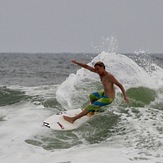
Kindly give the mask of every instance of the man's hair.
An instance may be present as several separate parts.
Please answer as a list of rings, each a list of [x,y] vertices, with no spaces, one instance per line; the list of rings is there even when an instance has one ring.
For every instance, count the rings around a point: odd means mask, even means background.
[[[105,70],[105,66],[103,62],[100,61],[95,63],[94,67],[99,66],[104,68]]]

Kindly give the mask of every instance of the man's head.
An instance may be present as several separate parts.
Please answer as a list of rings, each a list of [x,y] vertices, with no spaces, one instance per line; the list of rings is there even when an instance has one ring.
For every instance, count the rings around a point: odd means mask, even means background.
[[[102,62],[99,61],[95,63],[94,67],[99,66],[99,67],[103,67],[105,70],[105,66],[103,62]]]
[[[98,74],[100,75],[105,71],[105,67],[104,63],[99,61],[100,62],[96,62],[94,66]]]

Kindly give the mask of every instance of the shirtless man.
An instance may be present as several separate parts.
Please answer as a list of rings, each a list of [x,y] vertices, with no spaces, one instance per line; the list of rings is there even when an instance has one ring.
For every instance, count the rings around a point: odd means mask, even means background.
[[[90,94],[91,105],[89,105],[79,114],[73,117],[63,116],[64,119],[69,122],[72,123],[76,120],[86,115],[90,112],[92,112],[99,111],[97,110],[101,107],[112,103],[115,97],[115,91],[114,84],[118,86],[121,90],[124,96],[124,100],[128,103],[128,98],[126,94],[126,92],[122,84],[110,73],[105,70],[105,66],[104,63],[100,62],[97,62],[94,66],[94,67],[89,66],[89,65],[78,62],[76,60],[72,60],[71,62],[80,66],[86,69],[91,71],[92,72],[96,73],[99,75],[104,88],[104,90]]]

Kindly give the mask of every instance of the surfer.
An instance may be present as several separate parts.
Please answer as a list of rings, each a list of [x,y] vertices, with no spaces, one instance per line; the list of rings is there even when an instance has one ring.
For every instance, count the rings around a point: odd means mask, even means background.
[[[99,61],[100,62],[95,63],[94,67],[92,67],[86,64],[78,62],[79,61],[73,60],[71,62],[80,66],[90,71],[98,74],[103,85],[104,90],[90,94],[90,96],[91,104],[86,107],[81,113],[73,117],[63,116],[64,119],[69,122],[72,123],[76,120],[88,114],[88,113],[97,111],[100,107],[111,104],[113,101],[115,97],[115,91],[114,84],[118,86],[121,90],[123,94],[124,98],[124,100],[128,103],[129,101],[125,90],[123,86],[111,73],[106,71],[104,63]]]

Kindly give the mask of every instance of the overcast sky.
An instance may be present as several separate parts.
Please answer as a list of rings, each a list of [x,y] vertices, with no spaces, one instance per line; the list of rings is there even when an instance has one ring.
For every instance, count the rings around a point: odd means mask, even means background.
[[[99,46],[102,42],[102,38],[105,38],[113,36],[118,42],[118,52],[133,52],[143,50],[149,53],[163,53],[163,0],[0,0],[0,52],[97,52],[92,46],[92,43]]]

